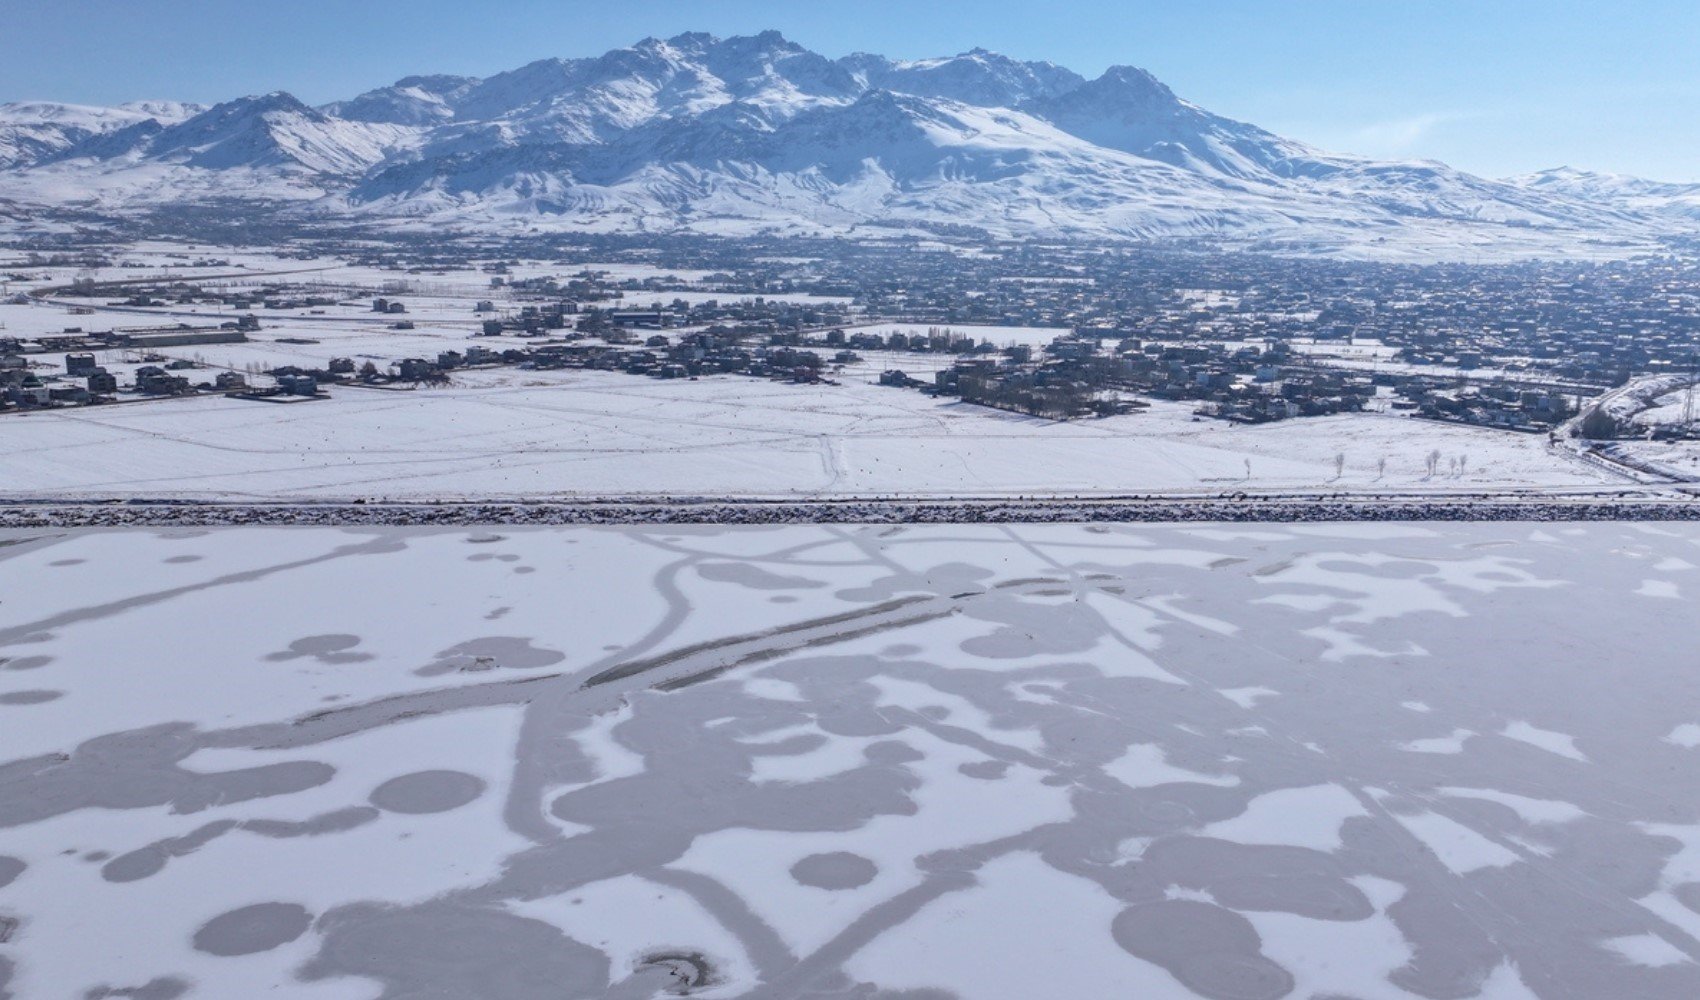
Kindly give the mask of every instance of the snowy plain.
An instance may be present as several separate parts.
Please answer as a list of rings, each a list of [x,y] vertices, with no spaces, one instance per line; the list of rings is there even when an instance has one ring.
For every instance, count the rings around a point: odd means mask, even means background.
[[[733,376],[664,381],[596,371],[462,371],[447,388],[400,391],[337,387],[328,400],[286,405],[230,399],[175,399],[0,417],[1,491],[12,497],[357,498],[528,498],[662,494],[699,496],[1086,495],[1293,489],[1434,492],[1609,487],[1624,480],[1548,447],[1545,438],[1376,414],[1315,418],[1249,428],[1193,417],[1190,405],[1160,402],[1131,416],[1057,423],[874,384],[878,363],[843,373],[838,386],[795,385]],[[1437,475],[1428,473],[1427,455],[1442,455]]]
[[[812,996],[1254,998],[1302,997],[1688,998],[1700,991],[1700,688],[1682,659],[1644,655],[1694,633],[1700,529],[1649,525],[1381,525],[408,529],[18,532],[0,534],[0,990],[23,996],[503,997]]]
[[[529,499],[659,495],[756,497],[1109,495],[1291,491],[1437,494],[1615,490],[1634,485],[1632,477],[1549,445],[1542,436],[1415,420],[1382,411],[1246,427],[1195,417],[1192,404],[1162,402],[1132,416],[1056,423],[876,385],[881,372],[895,368],[923,380],[957,360],[951,354],[862,352],[862,359],[830,370],[835,385],[797,385],[725,375],[667,382],[598,371],[458,370],[446,388],[331,387],[329,399],[291,405],[215,398],[146,400],[0,416],[0,496],[23,499],[156,496],[189,499]],[[127,268],[26,267],[7,288],[27,292],[72,281],[220,275],[209,287],[249,288],[273,280],[336,299],[336,304],[295,310],[258,310],[264,327],[245,343],[165,348],[162,356],[200,366],[186,373],[196,382],[231,369],[262,385],[276,366],[322,367],[337,357],[386,368],[405,357],[433,359],[442,352],[534,346],[537,339],[478,336],[477,302],[489,300],[499,315],[523,304],[509,288],[493,288],[476,259],[460,270],[410,273],[326,258],[295,260],[283,252],[157,241],[129,244],[115,257]],[[137,309],[97,303],[87,315],[69,311],[80,299],[45,298],[0,306],[0,335],[27,339],[76,327],[90,331],[231,321],[238,313],[209,305]],[[627,302],[754,298],[708,290],[709,272],[631,262],[503,261],[509,276],[566,279],[585,270],[618,279],[670,279],[693,286],[689,292],[629,292]],[[995,345],[1043,347],[1065,331],[1053,328],[877,322],[852,314],[849,329],[919,334],[940,328]],[[1387,368],[1389,348],[1379,344],[1300,343],[1295,349],[1343,367]],[[138,351],[109,350],[96,359],[126,381],[145,360]],[[407,303],[404,317],[373,313],[370,299],[387,293]],[[59,374],[62,356],[32,353],[27,360],[44,374]]]

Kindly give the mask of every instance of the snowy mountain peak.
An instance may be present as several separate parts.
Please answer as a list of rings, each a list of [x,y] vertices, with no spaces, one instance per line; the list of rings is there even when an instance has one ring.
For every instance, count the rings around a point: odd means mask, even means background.
[[[684,32],[663,41],[652,37],[639,42],[635,47],[639,48],[666,45],[678,51],[698,56],[717,50],[736,50],[746,52],[764,51],[768,52],[801,53],[808,50],[792,41],[776,30],[767,30],[755,35],[722,37],[706,32]]]
[[[1507,179],[1509,183],[1533,192],[1598,204],[1613,205],[1634,211],[1656,211],[1662,214],[1700,221],[1700,183],[1671,183],[1612,173],[1591,171],[1565,166]]]
[[[114,107],[104,107],[40,101],[0,103],[0,124],[57,124],[99,130],[131,124],[146,118],[153,118],[167,122],[180,120],[204,109],[194,105],[165,101],[136,101]]]
[[[340,120],[306,105],[285,91],[230,100],[150,135],[141,135],[129,154],[207,170],[275,168],[338,176],[354,176],[379,161],[401,135],[395,127]],[[80,151],[99,157],[100,151]]]
[[[547,58],[489,76],[417,75],[314,110],[281,90],[203,108],[158,101],[105,109],[42,102],[0,106],[0,164],[8,199],[49,211],[69,197],[118,213],[211,198],[291,206],[295,217],[356,217],[380,224],[559,225],[578,231],[848,232],[865,225],[1101,239],[1205,236],[1347,245],[1388,240],[1487,242],[1614,240],[1626,246],[1692,229],[1700,213],[1700,186],[1667,185],[1564,169],[1503,181],[1486,180],[1434,163],[1391,163],[1327,154],[1185,101],[1144,69],[1115,65],[1092,80],[1052,63],[1024,61],[981,48],[939,58],[900,60],[864,53],[831,59],[771,31],[722,38],[702,31],[648,39],[589,58]]]
[[[369,91],[353,99],[324,106],[321,110],[327,114],[353,121],[407,125],[426,125],[448,121],[455,117],[454,104],[480,82],[476,78],[448,75],[408,76],[390,86]]]
[[[117,106],[117,110],[144,116],[166,124],[177,123],[205,110],[207,106],[191,103],[161,100],[146,100],[123,103]]]
[[[925,97],[939,97],[985,107],[1012,107],[1027,101],[1060,95],[1080,86],[1085,81],[1077,74],[1049,63],[1023,62],[983,49],[975,49],[955,56],[880,65],[863,57],[851,57],[863,71],[870,86],[899,91]]]
[[[1107,69],[1094,83],[1106,88],[1116,88],[1123,92],[1146,94],[1156,97],[1174,100],[1175,96],[1169,88],[1146,70],[1128,65],[1116,65]]]
[[[166,124],[179,122],[205,110],[198,105],[167,101],[137,101],[111,108],[38,101],[0,104],[0,169],[61,159],[84,147],[96,147],[121,152],[133,145],[133,137],[157,132]]]

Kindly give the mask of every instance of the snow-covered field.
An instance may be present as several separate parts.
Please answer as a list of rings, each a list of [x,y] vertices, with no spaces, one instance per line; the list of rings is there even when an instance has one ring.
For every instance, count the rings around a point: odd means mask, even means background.
[[[1690,998],[1700,991],[1700,683],[1681,651],[1700,624],[1700,528],[1639,525],[1289,525],[424,530],[253,529],[0,534],[0,992],[22,997],[550,998],[696,996],[986,998]]]
[[[1187,405],[1160,403],[1137,415],[1059,424],[871,384],[880,360],[848,372],[839,386],[792,385],[732,376],[662,382],[618,373],[498,370],[457,373],[454,387],[413,391],[336,388],[329,400],[287,405],[219,399],[176,399],[0,417],[1,492],[7,495],[320,498],[518,497],[624,495],[1104,494],[1277,489],[1463,491],[1611,485],[1610,475],[1549,450],[1543,438],[1373,414],[1307,419],[1249,428],[1193,418]],[[1439,451],[1438,475],[1429,476],[1427,458]]]
[[[1191,405],[1162,403],[1136,416],[1058,424],[876,386],[880,371],[896,367],[923,379],[955,361],[951,355],[867,352],[863,360],[833,372],[838,386],[797,386],[726,376],[667,383],[601,372],[460,371],[451,387],[413,391],[333,386],[330,400],[288,406],[212,398],[158,400],[0,417],[0,496],[244,498],[530,498],[619,495],[840,496],[851,495],[1078,495],[1305,490],[1459,492],[1610,487],[1624,479],[1548,448],[1543,439],[1371,413],[1245,429],[1193,418]],[[478,268],[415,274],[321,258],[301,261],[279,252],[143,241],[115,255],[127,268],[19,267],[11,292],[68,283],[79,277],[108,281],[154,276],[227,275],[213,283],[249,287],[278,272],[299,293],[317,289],[338,303],[304,310],[258,310],[264,325],[247,343],[164,348],[161,355],[201,366],[184,374],[203,383],[225,368],[255,376],[280,366],[322,367],[336,357],[379,366],[476,345],[499,351],[536,340],[473,336],[482,318],[474,304],[489,298],[499,315],[521,303]],[[74,327],[89,331],[230,321],[236,313],[213,305],[129,309],[102,304],[83,316],[69,310],[79,300],[51,299],[0,305],[0,335],[28,339]],[[698,283],[712,275],[629,263],[568,264],[534,260],[506,263],[514,278],[603,272],[621,280],[667,276]],[[999,345],[1045,346],[1065,330],[1014,326],[953,326],[952,332]],[[1387,364],[1380,345],[1301,345],[1364,365]],[[127,383],[145,359],[139,351],[107,350],[96,359]],[[373,313],[370,300],[400,283],[406,316]],[[26,355],[41,375],[62,373],[60,354]],[[881,323],[859,328],[926,334],[927,324]],[[632,292],[626,303],[675,295]],[[685,298],[735,298],[703,289]]]
[[[1612,443],[1608,448],[1611,455],[1633,463],[1636,467],[1645,469],[1673,480],[1692,482],[1700,480],[1700,442],[1683,440],[1660,442],[1632,440]]]

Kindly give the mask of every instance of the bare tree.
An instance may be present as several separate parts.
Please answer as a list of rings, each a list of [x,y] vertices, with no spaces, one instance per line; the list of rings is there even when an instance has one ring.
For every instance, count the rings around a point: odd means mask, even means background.
[[[1434,449],[1426,456],[1426,466],[1428,478],[1432,478],[1436,475],[1439,463],[1442,456],[1438,449]]]
[[[1385,477],[1386,469],[1388,463],[1388,459],[1385,455],[1378,459],[1377,474],[1377,479],[1380,480]]]
[[[1346,457],[1342,451],[1336,454],[1334,461],[1336,473],[1335,477],[1336,481],[1343,477],[1344,467],[1345,467]]]

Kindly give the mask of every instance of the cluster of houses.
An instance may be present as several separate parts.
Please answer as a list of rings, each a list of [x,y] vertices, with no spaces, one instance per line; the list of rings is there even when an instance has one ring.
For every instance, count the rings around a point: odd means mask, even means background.
[[[241,287],[229,287],[186,279],[139,282],[134,280],[100,283],[87,279],[80,279],[58,293],[72,299],[107,298],[110,304],[130,308],[202,307],[243,312],[254,310],[286,311],[304,309],[321,309],[339,304],[343,300],[325,289],[279,283]],[[125,297],[112,298],[115,293]]]
[[[213,326],[180,325],[88,332],[72,327],[59,333],[38,335],[28,339],[0,337],[0,411],[96,405],[115,401],[123,391],[144,397],[192,395],[202,392],[228,392],[247,388],[239,373],[223,373],[210,382],[193,383],[179,371],[200,367],[191,361],[162,358],[153,353],[165,348],[248,342],[250,332],[259,328],[251,315],[240,320]],[[121,386],[119,374],[98,363],[96,351],[121,351],[156,360],[134,370],[131,384]],[[63,376],[56,365],[35,362],[40,355],[63,352]],[[51,372],[44,377],[37,369]]]
[[[1063,418],[1132,410],[1137,397],[1188,401],[1201,416],[1255,424],[1384,406],[1418,417],[1530,432],[1556,427],[1577,411],[1579,401],[1638,374],[1700,370],[1700,265],[1676,257],[1614,263],[1542,262],[1496,267],[1334,261],[1160,248],[994,243],[973,250],[910,242],[823,243],[779,238],[738,241],[651,240],[641,247],[592,237],[530,248],[528,259],[555,257],[568,277],[516,277],[519,260],[477,264],[455,240],[423,236],[410,248],[360,246],[361,262],[414,274],[483,268],[493,292],[473,309],[477,336],[524,338],[524,346],[462,347],[378,367],[339,359],[318,372],[284,368],[272,373],[286,393],[338,382],[431,382],[462,368],[502,365],[591,368],[664,379],[726,373],[812,382],[836,364],[875,352],[951,356],[949,367],[912,378],[897,359],[881,381],[1025,413]],[[111,373],[80,371],[62,386],[24,365],[0,366],[0,405],[65,405],[84,393],[91,402],[123,392],[166,395],[204,390],[164,364],[121,389]],[[284,283],[233,289],[166,281],[125,288],[135,305],[214,303],[243,310],[311,308],[373,293]],[[0,341],[0,357],[162,347],[240,339],[259,325],[251,314],[218,328],[171,328]],[[971,332],[979,325],[1063,328],[1075,332],[1043,348],[997,346]],[[623,277],[582,264],[603,259],[687,269],[697,277]],[[385,282],[371,309],[404,325],[406,282]],[[1374,361],[1353,364],[1323,355],[1358,344],[1375,344]],[[854,328],[882,320],[929,328],[919,332]]]
[[[742,346],[742,338],[709,332],[695,332],[672,339],[656,336],[641,346],[617,346],[604,341],[583,339],[525,349],[489,350],[477,347],[440,353],[434,361],[412,357],[395,362],[393,380],[408,382],[439,381],[458,368],[503,365],[519,366],[539,370],[574,368],[617,372],[663,379],[693,378],[715,374],[735,374],[758,378],[811,382],[823,381],[822,372],[826,364],[820,354],[784,345]],[[833,357],[839,364],[857,359],[851,352],[840,351]],[[374,375],[373,380],[383,380],[392,376]]]
[[[1548,386],[1525,387],[1516,382],[1458,385],[1451,379],[1402,379],[1394,390],[1400,397],[1392,403],[1393,410],[1410,412],[1413,416],[1523,432],[1551,431],[1577,413],[1580,394],[1567,394]]]
[[[1132,396],[1197,402],[1199,414],[1245,424],[1362,410],[1377,391],[1372,378],[1354,373],[1289,365],[1293,356],[1282,346],[1229,348],[1223,345],[1174,345],[1127,338],[1108,345],[1090,330],[1054,340],[1036,360],[1030,348],[1018,346],[991,353],[980,348],[935,375],[931,384],[915,380],[898,368],[885,372],[881,384],[914,387],[984,405],[1058,419],[1131,412],[1141,407]]]
[[[99,363],[93,353],[72,353],[64,356],[64,375],[52,374],[42,377],[25,355],[0,353],[0,410],[28,410],[113,403],[125,392],[139,398],[190,396],[206,393],[236,394],[253,392],[242,373],[227,371],[217,373],[211,381],[194,382],[184,372],[200,368],[195,362],[181,359],[141,365],[134,370],[129,384],[121,385],[118,375]]]
[[[131,328],[94,332],[73,327],[56,334],[42,334],[30,338],[0,337],[0,353],[26,355],[53,354],[71,351],[105,351],[110,350],[143,351],[172,347],[240,343],[248,342],[250,333],[261,328],[253,316],[245,316],[238,320],[210,326],[179,325]]]

